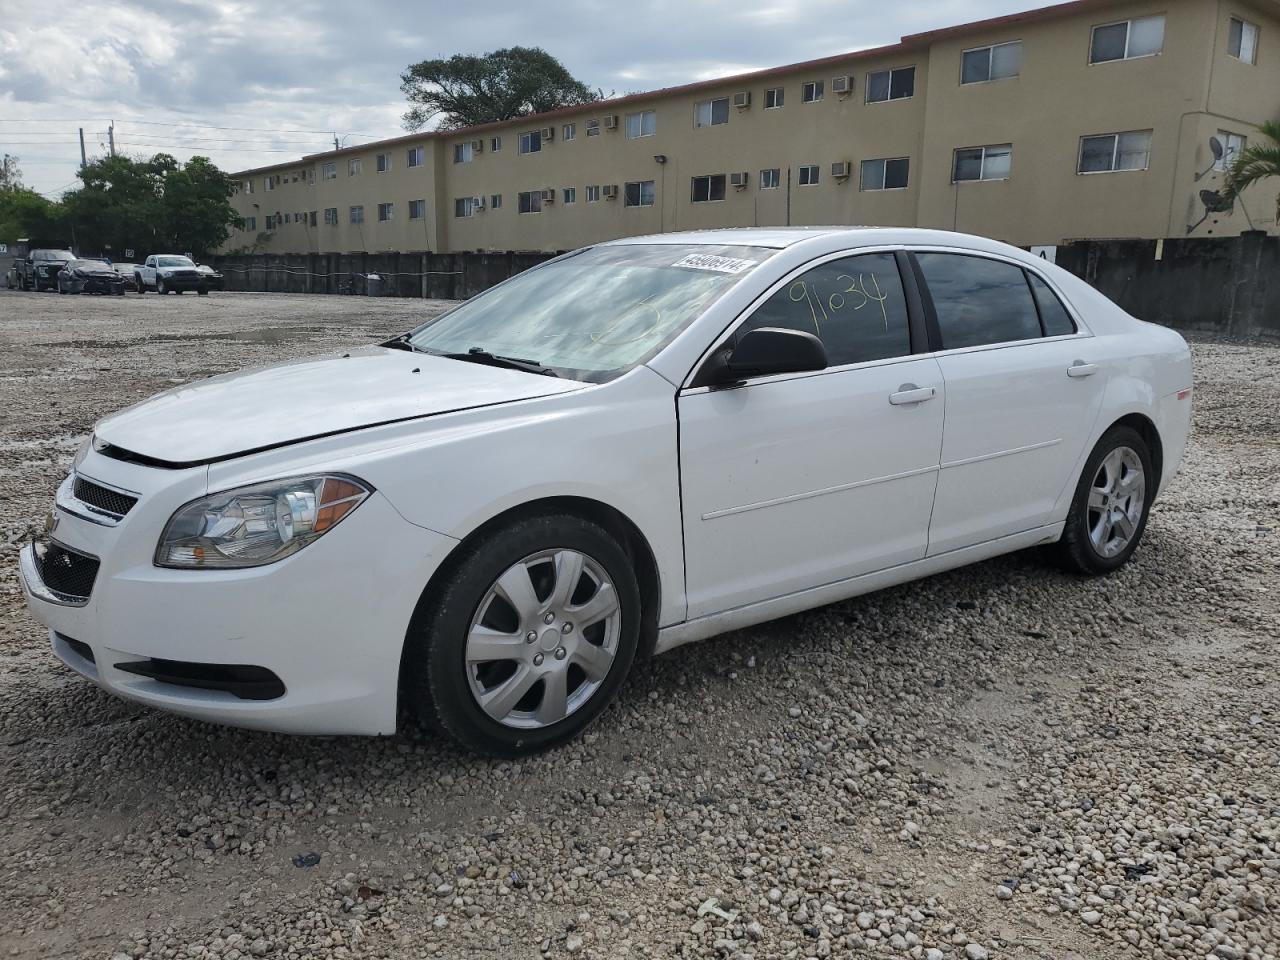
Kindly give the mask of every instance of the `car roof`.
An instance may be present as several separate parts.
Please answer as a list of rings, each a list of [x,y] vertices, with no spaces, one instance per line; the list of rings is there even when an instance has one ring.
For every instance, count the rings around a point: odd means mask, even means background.
[[[1008,245],[987,238],[950,231],[911,228],[832,225],[825,226],[728,228],[677,232],[622,238],[608,242],[608,245],[651,245],[655,244],[688,245],[735,245],[784,249],[804,242],[823,238],[839,240],[848,247],[893,244],[951,246],[994,252],[1008,252]]]

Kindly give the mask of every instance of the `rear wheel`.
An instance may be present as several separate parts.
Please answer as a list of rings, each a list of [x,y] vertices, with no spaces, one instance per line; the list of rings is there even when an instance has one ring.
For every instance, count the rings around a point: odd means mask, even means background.
[[[640,593],[628,553],[602,527],[573,515],[526,518],[498,530],[468,550],[437,595],[428,599],[410,628],[404,658],[404,691],[410,708],[423,720],[435,720],[462,745],[487,754],[511,757],[540,751],[571,740],[595,719],[615,697],[635,657],[639,634]]]
[[[1112,427],[1101,439],[1091,454],[1079,481],[1062,537],[1057,546],[1059,559],[1067,569],[1087,575],[1107,574],[1121,567],[1136,550],[1145,529],[1155,485],[1149,449],[1143,437],[1130,427]]]

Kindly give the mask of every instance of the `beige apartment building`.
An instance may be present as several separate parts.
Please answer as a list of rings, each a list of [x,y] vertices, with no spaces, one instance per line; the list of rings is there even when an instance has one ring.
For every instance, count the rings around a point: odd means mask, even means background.
[[[1258,135],[1257,124],[1280,117],[1280,0],[1078,0],[1028,12],[905,37],[898,44],[460,130],[403,136],[237,173],[241,188],[233,200],[246,223],[226,247],[284,253],[561,250],[626,235],[715,227],[826,224],[910,225],[972,232],[1027,246],[1077,238],[1183,237],[1205,212],[1201,192],[1221,188],[1229,156]],[[1192,235],[1233,235],[1252,228],[1276,233],[1275,188],[1254,186],[1233,211],[1212,213]],[[1210,138],[1228,155],[1215,163]]]

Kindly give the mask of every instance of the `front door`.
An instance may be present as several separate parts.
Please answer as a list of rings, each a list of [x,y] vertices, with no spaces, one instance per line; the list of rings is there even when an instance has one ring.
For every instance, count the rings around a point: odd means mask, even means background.
[[[924,557],[942,439],[943,383],[936,360],[912,357],[907,306],[895,257],[891,251],[833,258],[785,279],[733,334],[761,326],[797,328],[818,334],[827,350],[829,366],[825,371],[759,378],[733,388],[687,388],[678,399],[682,496],[689,617],[693,618],[800,591]]]

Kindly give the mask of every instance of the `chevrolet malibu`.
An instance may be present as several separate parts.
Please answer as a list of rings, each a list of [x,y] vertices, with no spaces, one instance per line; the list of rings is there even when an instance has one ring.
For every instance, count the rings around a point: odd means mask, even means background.
[[[76,456],[42,536],[21,551],[20,571],[28,602],[64,663],[117,696],[205,720],[301,734],[392,734],[401,706],[477,750],[508,757],[547,748],[577,735],[611,703],[637,657],[1027,547],[1049,544],[1069,570],[1096,576],[1119,569],[1139,545],[1152,503],[1176,471],[1188,437],[1192,375],[1188,346],[1176,332],[1136,320],[1069,273],[1008,245],[952,233],[897,229],[802,228],[713,231],[626,239],[578,250],[519,275],[382,345],[226,375],[180,387],[101,420]]]

